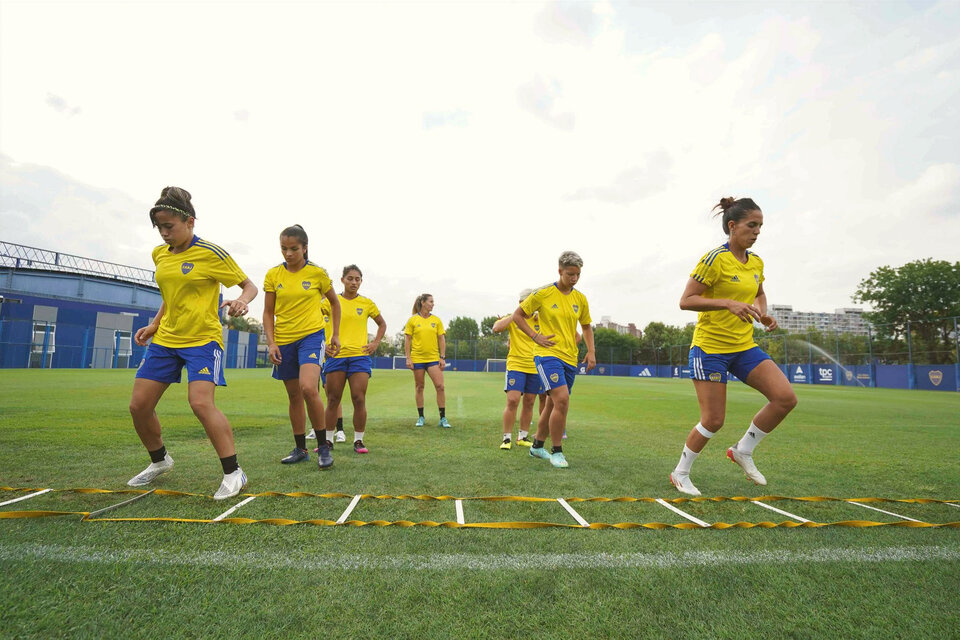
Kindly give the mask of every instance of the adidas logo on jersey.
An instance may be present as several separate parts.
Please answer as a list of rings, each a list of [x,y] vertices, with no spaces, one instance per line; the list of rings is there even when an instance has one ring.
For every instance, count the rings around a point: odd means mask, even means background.
[[[554,309],[558,309],[558,305],[557,304],[553,304],[551,308]]]
[[[209,375],[211,375],[211,373],[208,368],[209,367],[204,367],[198,371],[198,374]]]
[[[731,282],[740,282],[739,276],[735,275],[731,277]]]

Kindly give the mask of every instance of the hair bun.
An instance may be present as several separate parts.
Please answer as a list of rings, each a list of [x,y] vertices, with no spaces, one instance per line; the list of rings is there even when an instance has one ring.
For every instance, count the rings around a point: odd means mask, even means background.
[[[736,198],[732,197],[726,197],[722,198],[717,206],[722,210],[725,211],[731,207],[736,203]]]

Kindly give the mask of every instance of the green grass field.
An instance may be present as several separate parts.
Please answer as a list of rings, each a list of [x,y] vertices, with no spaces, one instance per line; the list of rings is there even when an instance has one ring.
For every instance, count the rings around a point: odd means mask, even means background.
[[[960,529],[887,527],[696,530],[475,529],[385,526],[292,526],[134,522],[80,522],[78,515],[32,519],[0,519],[0,637],[208,637],[212,636],[473,637],[956,637],[960,622]],[[338,445],[333,469],[319,473],[314,462],[284,467],[278,461],[293,447],[283,390],[264,370],[231,370],[217,401],[233,424],[240,462],[250,479],[247,491],[409,495],[580,497],[679,497],[666,480],[698,411],[691,383],[671,380],[582,377],[577,381],[564,449],[571,468],[561,471],[519,449],[499,451],[502,374],[447,373],[449,431],[436,428],[437,413],[428,389],[428,427],[417,429],[410,372],[376,371],[370,385],[366,457]],[[755,458],[770,485],[754,487],[723,454],[739,438],[763,399],[745,386],[730,385],[727,425],[698,459],[692,477],[705,496],[813,496],[960,499],[960,393],[799,386],[799,406],[780,429],[758,446]],[[0,375],[0,486],[122,489],[149,462],[126,412],[133,377],[130,371],[1,370]],[[177,465],[155,487],[210,496],[222,477],[216,455],[186,403],[186,385],[174,385],[158,407],[166,444]],[[259,497],[233,515],[255,519],[336,520],[350,501],[346,498]],[[238,502],[198,497],[152,495],[105,516],[211,519]],[[363,500],[349,518],[360,521],[455,522],[454,501]],[[464,502],[466,522],[575,522],[557,502]],[[588,522],[682,523],[683,517],[649,502],[571,502]],[[707,522],[783,522],[791,519],[746,502],[684,502],[678,507]],[[816,522],[900,519],[843,502],[769,501],[772,505]],[[129,495],[53,492],[0,510],[91,511],[121,501]],[[875,506],[933,524],[960,521],[960,507],[889,503]],[[24,494],[0,490],[0,502]]]

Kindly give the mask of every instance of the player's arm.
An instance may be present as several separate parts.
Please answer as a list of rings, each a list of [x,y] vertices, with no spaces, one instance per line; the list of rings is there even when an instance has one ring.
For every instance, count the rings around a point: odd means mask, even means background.
[[[227,307],[228,315],[235,317],[245,315],[248,311],[248,306],[251,301],[256,298],[259,290],[253,282],[247,278],[238,284],[242,290],[241,294],[234,300],[226,300],[221,304],[220,309]]]
[[[411,354],[412,342],[412,335],[404,333],[404,347],[406,363],[406,367],[412,370],[413,366]]]
[[[276,293],[272,291],[266,291],[264,299],[264,311],[262,317],[262,324],[268,348],[268,358],[272,363],[277,365],[281,364],[281,357],[279,348],[276,344],[275,339],[275,313]]]
[[[555,345],[555,341],[551,340],[556,334],[545,335],[535,331],[529,325],[526,320],[528,317],[521,305],[517,307],[510,319],[516,324],[519,329],[529,337],[537,344],[544,347],[550,347]]]
[[[381,314],[373,318],[378,327],[378,329],[374,340],[363,347],[364,353],[371,355],[376,352],[386,332],[387,325]]]
[[[762,283],[759,286],[758,293],[755,301],[755,305],[759,310],[761,315],[760,318],[761,323],[765,325],[767,331],[772,331],[778,327],[778,322],[775,318],[767,314],[767,300]]]
[[[587,352],[583,362],[586,366],[586,371],[592,370],[596,365],[595,347],[593,330],[591,324],[584,324],[582,327],[582,337],[587,347]]]
[[[694,278],[689,278],[679,304],[682,310],[703,312],[704,311],[726,310],[746,322],[752,322],[753,319],[760,320],[761,312],[753,305],[729,299],[715,299],[702,296],[708,287]]]
[[[445,369],[446,364],[445,359],[446,345],[445,334],[440,334],[438,337],[439,359],[439,365],[441,370]]]
[[[341,309],[339,298],[332,287],[324,294],[330,305],[331,313],[331,327],[332,335],[328,342],[327,352],[332,356],[336,356],[339,352],[341,346],[339,336]]]
[[[491,330],[495,333],[500,333],[508,329],[513,320],[512,314],[498,319],[493,325]]]
[[[151,321],[151,322],[136,331],[134,338],[135,343],[140,346],[145,346],[150,338],[155,334],[159,327],[161,320],[165,313],[165,304],[163,301],[157,313]]]

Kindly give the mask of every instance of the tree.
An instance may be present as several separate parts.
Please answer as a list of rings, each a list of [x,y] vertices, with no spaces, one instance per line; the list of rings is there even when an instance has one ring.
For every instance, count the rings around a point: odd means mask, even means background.
[[[916,334],[922,344],[929,345],[939,342],[942,348],[941,354],[948,357],[951,350],[953,325],[948,319],[960,315],[960,263],[929,259],[910,262],[897,268],[883,266],[874,271],[865,279],[861,281],[853,297],[854,302],[870,303],[874,310],[863,315],[874,324],[890,324],[894,336],[905,335],[909,325],[911,336]],[[931,353],[934,363],[942,361],[941,357]]]
[[[479,327],[476,321],[471,318],[458,316],[451,320],[447,328],[446,335],[446,339],[448,343],[452,341],[474,341],[478,339],[479,335]]]
[[[481,335],[486,336],[498,335],[493,333],[493,326],[499,318],[498,316],[486,316],[481,322]]]
[[[263,331],[261,323],[254,318],[241,316],[229,316],[226,323],[226,326],[231,329],[239,331],[244,331],[260,335]]]

